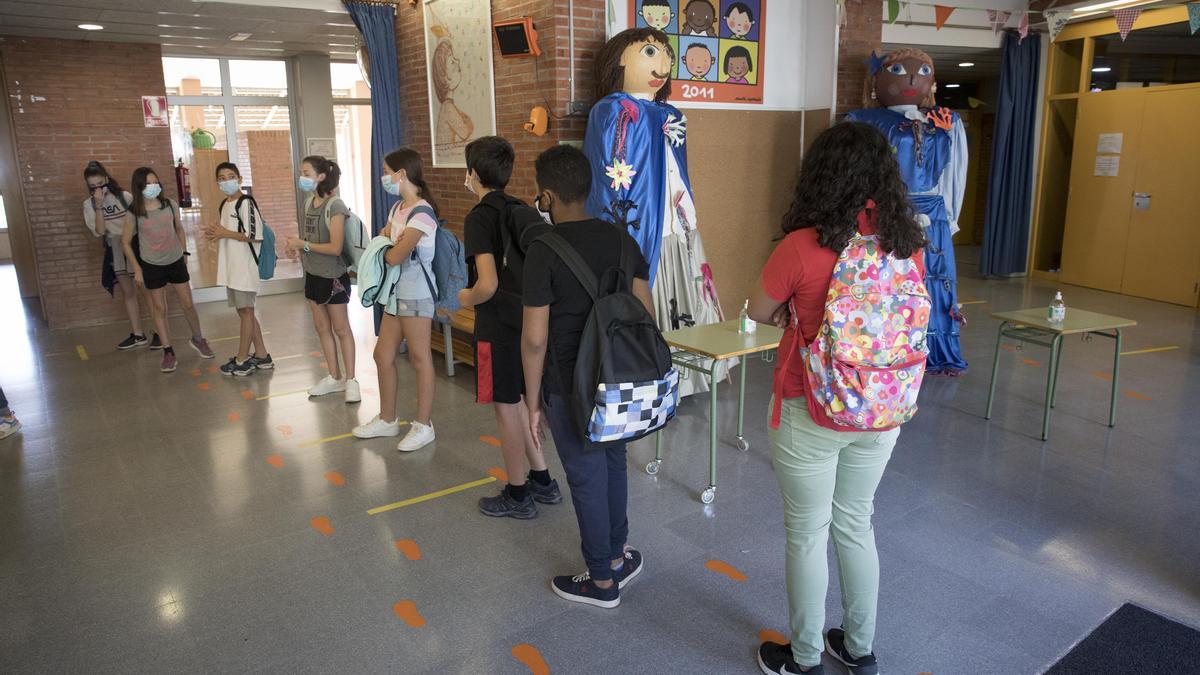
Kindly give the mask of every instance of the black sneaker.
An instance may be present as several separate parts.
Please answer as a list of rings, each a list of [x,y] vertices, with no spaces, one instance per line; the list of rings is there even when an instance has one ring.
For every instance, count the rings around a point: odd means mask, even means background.
[[[510,517],[516,519],[526,520],[535,518],[538,514],[536,505],[531,494],[527,494],[523,501],[519,501],[513,498],[506,486],[497,496],[481,498],[478,503],[479,509],[483,514],[492,517]]]
[[[159,350],[163,349],[163,346],[160,337],[157,333],[154,333],[150,342],[149,349],[154,350]]]
[[[128,337],[117,345],[117,350],[123,351],[147,345],[148,341],[144,335],[139,335],[131,333]]]
[[[235,364],[232,374],[238,377],[244,377],[252,375],[256,372],[256,367],[249,358],[246,361],[240,364]]]
[[[825,643],[828,653],[846,666],[852,675],[878,675],[879,671],[876,658],[873,653],[858,658],[852,657],[845,647],[845,634],[843,629],[835,628],[828,631],[825,636]]]
[[[526,485],[529,486],[533,499],[537,502],[543,504],[552,505],[561,503],[563,498],[557,481],[553,479],[547,484],[543,485],[534,480],[531,476],[527,476],[527,480]]]
[[[792,652],[789,644],[780,644],[773,642],[765,642],[760,645],[757,657],[758,663],[762,672],[767,675],[799,675],[803,673],[810,675],[823,675],[823,664],[818,664],[805,671],[794,661]]]
[[[559,576],[554,578],[551,583],[551,587],[554,593],[564,599],[603,608],[615,608],[620,604],[619,587],[616,583],[606,589],[602,589],[596,586],[590,577],[590,573],[586,572],[575,576]]]
[[[274,368],[273,360],[269,354],[261,358],[256,355],[250,354],[249,361],[255,369],[262,370],[269,370]]]
[[[228,376],[232,376],[238,365],[236,361],[236,357],[231,357],[229,361],[219,367],[221,374]]]
[[[624,552],[624,562],[621,570],[613,570],[613,579],[622,590],[628,582],[642,572],[644,560],[642,554],[635,549],[627,548]]]

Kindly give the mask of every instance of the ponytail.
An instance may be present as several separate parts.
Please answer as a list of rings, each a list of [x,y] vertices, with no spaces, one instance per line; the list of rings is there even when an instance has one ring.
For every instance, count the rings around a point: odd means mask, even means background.
[[[439,208],[431,190],[424,179],[422,159],[418,152],[410,148],[404,147],[392,151],[386,155],[384,161],[387,168],[394,172],[405,170],[408,179],[418,188],[418,195],[427,202],[436,213],[440,212]]]
[[[321,156],[313,155],[304,158],[301,162],[309,164],[318,174],[325,174],[325,179],[319,182],[316,187],[316,193],[319,197],[324,198],[332,194],[339,187],[341,171],[339,166],[333,161]]]

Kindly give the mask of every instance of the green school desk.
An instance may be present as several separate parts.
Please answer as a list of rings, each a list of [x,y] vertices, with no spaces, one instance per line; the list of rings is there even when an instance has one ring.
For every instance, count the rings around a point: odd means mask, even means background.
[[[1122,338],[1122,329],[1138,325],[1136,321],[1119,317],[1095,313],[1068,307],[1064,321],[1057,323],[1049,321],[1046,307],[994,313],[992,317],[1002,321],[999,328],[985,418],[991,419],[1000,359],[1000,347],[1005,337],[1022,343],[1037,344],[1050,349],[1050,362],[1048,371],[1041,438],[1046,441],[1049,434],[1051,411],[1055,404],[1063,338],[1068,335],[1080,334],[1086,336],[1097,335],[1115,339],[1109,417],[1109,427],[1115,426],[1117,396]]]
[[[701,503],[710,504],[715,500],[717,463],[717,384],[715,374],[721,362],[734,358],[762,354],[777,348],[784,332],[772,325],[759,324],[754,334],[739,334],[737,319],[724,322],[666,332],[662,336],[673,349],[672,360],[676,365],[706,375],[710,390],[710,484],[700,495]],[[744,436],[744,412],[746,377],[746,368],[744,360],[740,367],[738,404],[737,447],[743,452],[750,447]],[[656,434],[656,457],[644,467],[649,475],[657,474],[663,459],[663,431]]]

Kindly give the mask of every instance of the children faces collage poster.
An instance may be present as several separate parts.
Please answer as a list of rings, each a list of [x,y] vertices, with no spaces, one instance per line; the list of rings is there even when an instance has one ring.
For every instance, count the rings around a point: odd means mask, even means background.
[[[765,12],[767,0],[629,0],[630,26],[641,28],[653,27],[666,33],[676,57],[672,75],[674,81],[670,101],[676,102],[762,103],[764,86],[763,60],[765,47]]]

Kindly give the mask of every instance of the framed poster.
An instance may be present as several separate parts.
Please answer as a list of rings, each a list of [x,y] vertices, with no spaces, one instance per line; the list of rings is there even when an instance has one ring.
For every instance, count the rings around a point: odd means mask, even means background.
[[[465,146],[476,138],[496,134],[490,0],[425,0],[424,18],[433,160],[434,167],[465,167]]]
[[[145,127],[169,127],[167,100],[165,96],[142,96],[141,99]]]
[[[762,103],[765,79],[764,71],[766,6],[768,0],[629,0],[629,25],[637,28],[652,27],[666,32],[676,56],[673,72],[672,102]]]

